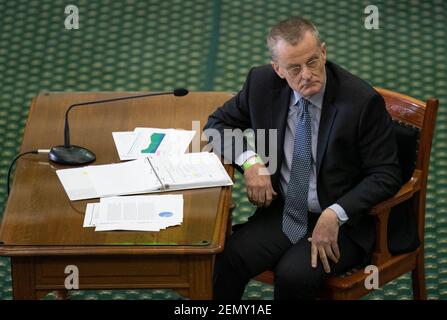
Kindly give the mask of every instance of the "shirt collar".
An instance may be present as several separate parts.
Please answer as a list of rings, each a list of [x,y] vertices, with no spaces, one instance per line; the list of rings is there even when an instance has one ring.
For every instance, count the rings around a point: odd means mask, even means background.
[[[322,109],[323,101],[326,85],[326,78],[320,91],[309,97],[308,100],[315,106],[320,109]],[[292,102],[292,106],[296,104],[301,98],[302,97],[297,91],[293,90],[292,91],[292,98],[291,96]]]

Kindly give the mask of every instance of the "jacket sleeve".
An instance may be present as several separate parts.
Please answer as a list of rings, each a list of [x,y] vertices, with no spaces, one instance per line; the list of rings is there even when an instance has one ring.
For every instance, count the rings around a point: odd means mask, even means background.
[[[387,112],[383,98],[377,93],[371,97],[360,115],[357,139],[362,168],[365,173],[364,177],[356,186],[339,198],[336,202],[344,208],[349,218],[347,224],[354,224],[357,219],[362,214],[378,203],[394,195],[399,189],[402,184],[401,179],[401,171],[399,165],[397,153],[397,146],[391,118]]]
[[[242,132],[251,127],[250,109],[248,99],[250,88],[251,76],[252,70],[250,70],[245,83],[241,91],[210,115],[204,128],[204,132],[213,148],[214,152],[221,156],[226,160],[234,164],[237,157],[247,150],[254,150],[248,143]]]

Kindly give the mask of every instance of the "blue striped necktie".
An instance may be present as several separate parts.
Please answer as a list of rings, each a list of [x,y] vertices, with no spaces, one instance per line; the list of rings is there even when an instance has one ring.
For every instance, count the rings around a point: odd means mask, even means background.
[[[302,111],[298,113],[298,119],[295,132],[293,156],[292,161],[290,177],[284,206],[282,226],[283,231],[292,243],[295,243],[305,236],[307,230],[308,196],[309,181],[311,166],[311,146],[312,142],[311,129],[311,120],[309,112],[309,101],[303,98],[298,101],[298,108]]]

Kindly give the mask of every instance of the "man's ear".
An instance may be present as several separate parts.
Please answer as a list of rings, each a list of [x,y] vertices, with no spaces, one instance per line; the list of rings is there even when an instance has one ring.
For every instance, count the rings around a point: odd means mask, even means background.
[[[326,62],[326,44],[323,42],[321,45],[322,59],[324,65]]]
[[[278,64],[273,61],[271,61],[271,64],[274,70],[281,79],[284,79],[285,78],[285,74],[282,71],[282,70]]]

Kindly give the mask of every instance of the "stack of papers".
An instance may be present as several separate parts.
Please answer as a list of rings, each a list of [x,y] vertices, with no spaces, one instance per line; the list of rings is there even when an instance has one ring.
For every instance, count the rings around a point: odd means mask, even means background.
[[[145,196],[137,196],[119,197],[101,198],[99,203],[88,203],[84,220],[84,227],[95,227],[95,231],[127,230],[132,231],[159,231],[168,227],[179,225],[183,222],[183,195],[149,195]]]
[[[185,153],[195,134],[195,131],[172,129],[150,128],[135,128],[134,132],[113,132],[112,135],[121,161],[122,160],[131,160],[143,158],[149,156],[175,156]]]

